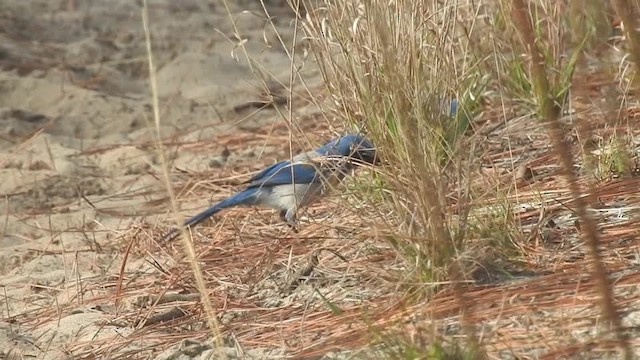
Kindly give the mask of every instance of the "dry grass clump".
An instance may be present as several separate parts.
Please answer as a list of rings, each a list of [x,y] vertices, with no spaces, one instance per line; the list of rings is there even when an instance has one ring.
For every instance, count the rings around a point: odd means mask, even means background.
[[[471,224],[481,220],[479,214],[469,215],[474,205],[481,202],[492,192],[474,185],[469,175],[476,172],[485,150],[475,135],[463,136],[474,132],[470,120],[477,111],[484,80],[477,66],[463,56],[469,45],[461,36],[464,32],[457,20],[466,14],[453,3],[419,2],[371,2],[346,1],[328,3],[308,13],[307,31],[311,48],[317,56],[336,111],[352,126],[367,132],[381,149],[386,165],[380,173],[385,191],[379,201],[394,210],[380,220],[380,231],[412,265],[413,281],[436,282],[447,278],[451,260],[464,253],[468,237],[465,233]]]

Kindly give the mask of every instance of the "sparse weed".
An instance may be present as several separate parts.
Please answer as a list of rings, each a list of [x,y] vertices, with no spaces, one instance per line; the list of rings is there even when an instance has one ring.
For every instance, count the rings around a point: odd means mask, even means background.
[[[632,160],[633,156],[630,152],[630,146],[626,141],[615,136],[612,136],[606,139],[594,140],[595,144],[595,148],[585,154],[585,164],[592,175],[595,181],[599,182],[633,172]]]

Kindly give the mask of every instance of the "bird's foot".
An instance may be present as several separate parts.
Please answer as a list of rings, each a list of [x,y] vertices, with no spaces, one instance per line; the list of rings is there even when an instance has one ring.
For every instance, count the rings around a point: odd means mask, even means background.
[[[288,215],[291,214],[286,210],[282,210],[279,214],[281,219],[293,232],[297,234],[298,232],[297,225],[298,225],[294,215],[292,216]]]
[[[297,226],[294,224],[288,223],[288,222],[286,223],[289,228],[295,233],[297,234],[298,232]]]

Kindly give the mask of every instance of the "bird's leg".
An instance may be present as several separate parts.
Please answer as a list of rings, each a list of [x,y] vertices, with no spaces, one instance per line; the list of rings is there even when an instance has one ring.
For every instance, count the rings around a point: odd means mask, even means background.
[[[288,209],[290,210],[281,210],[279,214],[282,221],[286,223],[292,230],[294,233],[298,233],[297,226],[297,224],[295,214],[295,210]]]
[[[286,216],[287,210],[281,210],[279,213],[279,215],[280,219],[284,222],[287,222]]]

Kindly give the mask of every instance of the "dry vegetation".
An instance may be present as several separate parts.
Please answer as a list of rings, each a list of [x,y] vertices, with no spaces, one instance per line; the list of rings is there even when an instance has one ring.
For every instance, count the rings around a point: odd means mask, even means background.
[[[638,2],[613,1],[614,6],[589,0],[581,6],[570,0],[414,1],[351,0],[291,2],[304,13],[293,23],[306,37],[306,51],[318,61],[326,87],[309,89],[307,94],[290,94],[290,104],[312,104],[320,110],[304,119],[296,119],[290,106],[280,113],[284,121],[242,138],[232,133],[219,135],[214,144],[202,142],[146,144],[168,152],[173,146],[204,154],[262,144],[296,152],[345,129],[363,129],[379,147],[386,164],[377,169],[364,169],[337,194],[311,209],[298,234],[278,224],[268,211],[234,209],[170,244],[156,242],[175,216],[167,214],[167,224],[141,224],[118,237],[120,252],[146,261],[124,262],[107,283],[79,282],[86,294],[79,302],[113,305],[114,320],[100,326],[124,329],[111,335],[76,342],[65,350],[77,358],[150,358],[175,345],[182,354],[207,354],[217,358],[352,358],[445,359],[500,358],[631,358],[638,355],[640,314],[638,215],[640,207],[637,140],[640,108],[634,75],[640,71],[640,47],[637,34]],[[233,168],[207,173],[179,173],[167,167],[173,205],[215,193],[220,199],[245,178]],[[35,326],[77,304],[70,303],[56,308],[46,307],[16,316],[24,327]],[[458,99],[457,113],[450,114],[450,98]],[[292,65],[291,83],[301,81]],[[291,57],[307,56],[299,49]]]

